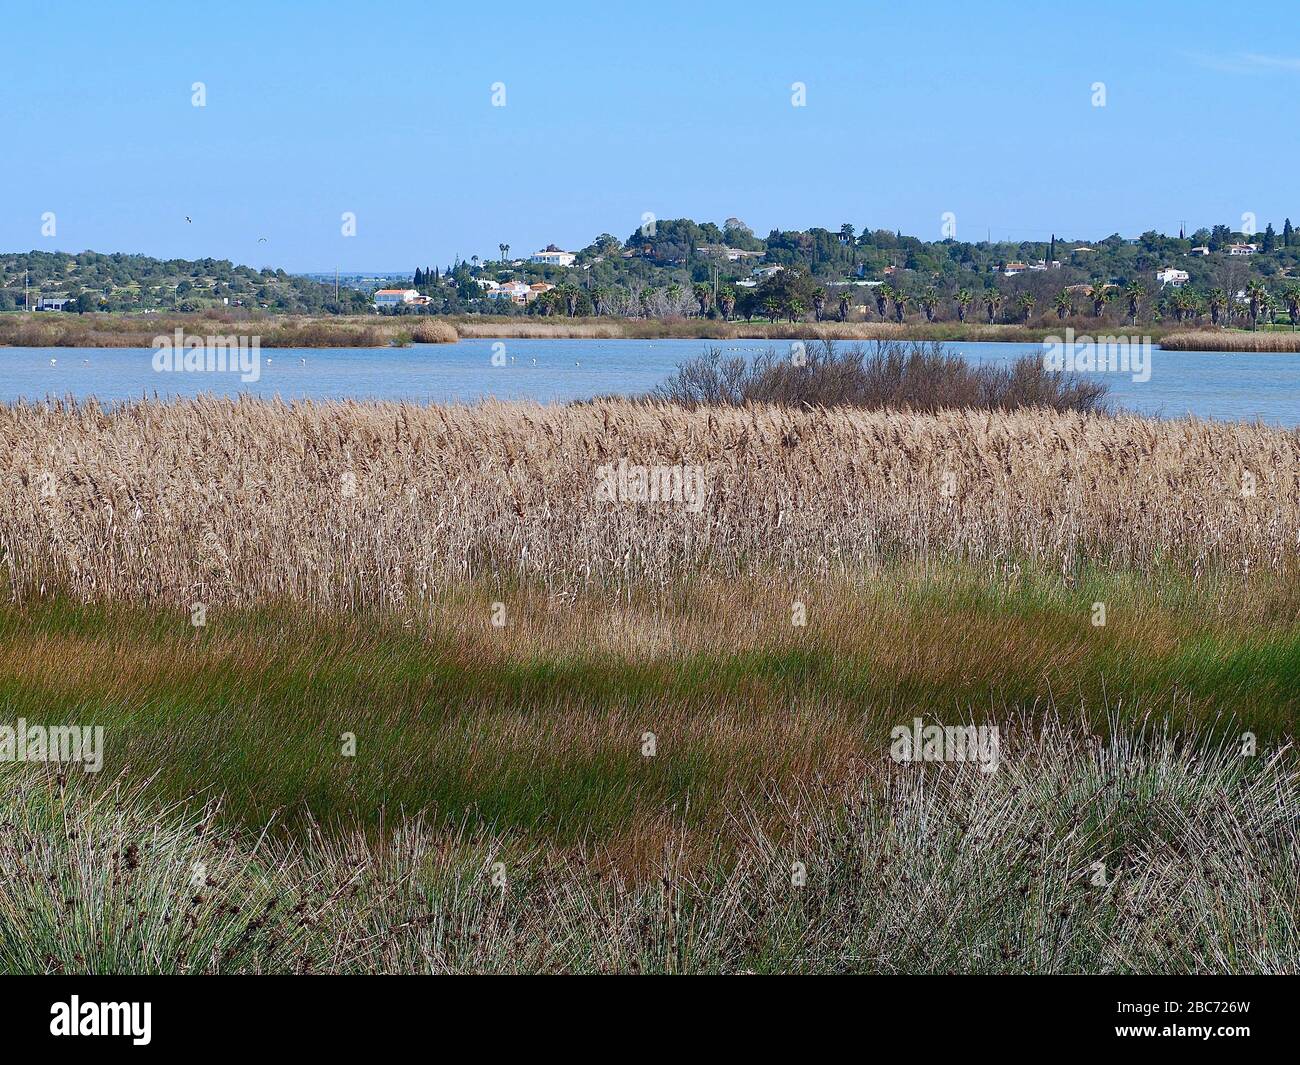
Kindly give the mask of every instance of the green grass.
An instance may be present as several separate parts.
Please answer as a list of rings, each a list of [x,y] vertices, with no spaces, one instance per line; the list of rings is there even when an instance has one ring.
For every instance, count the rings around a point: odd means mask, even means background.
[[[721,624],[715,639],[693,635],[652,655],[624,655],[589,640],[613,605],[592,596],[553,618],[554,640],[485,628],[465,602],[527,592],[471,589],[432,617],[318,616],[288,608],[213,612],[202,631],[177,612],[48,601],[0,609],[0,719],[103,724],[108,734],[104,779],[152,776],[154,794],[166,801],[222,799],[224,821],[254,831],[273,819],[292,831],[311,821],[334,826],[419,812],[569,846],[638,837],[665,811],[678,810],[695,829],[714,831],[735,799],[821,774],[840,778],[852,760],[880,755],[890,728],[916,714],[941,720],[994,720],[1064,708],[1103,729],[1118,707],[1125,722],[1150,716],[1228,736],[1249,727],[1267,742],[1293,733],[1300,710],[1300,627],[1293,613],[1253,595],[1255,616],[1239,617],[1229,589],[1171,579],[1165,586],[1116,575],[1087,575],[1073,587],[1040,575],[1009,583],[952,571],[919,579],[901,574],[854,587],[813,587],[807,629],[774,622],[761,598],[746,598],[754,619],[731,619],[756,635],[743,646]],[[729,609],[702,589],[669,596],[658,623],[670,632],[694,616]],[[660,748],[652,760],[640,755],[641,734],[654,731]],[[1093,601],[1108,602],[1108,625],[1091,626]],[[357,737],[356,758],[341,756],[342,733]],[[788,598],[777,594],[770,612],[788,611]]]

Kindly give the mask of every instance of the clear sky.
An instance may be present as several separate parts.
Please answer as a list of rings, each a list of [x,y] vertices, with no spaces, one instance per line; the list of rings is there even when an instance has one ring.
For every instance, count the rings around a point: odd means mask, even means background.
[[[943,212],[956,214],[958,239],[1088,238],[1225,223],[1237,228],[1245,211],[1279,227],[1287,214],[1300,223],[1299,62],[1292,2],[1130,2],[819,2],[494,3],[59,3],[44,9],[5,1],[0,42],[0,250],[134,251],[164,257],[217,257],[299,271],[404,269],[491,254],[505,241],[516,256],[552,242],[572,250],[606,230],[624,240],[648,211],[660,218],[743,219],[757,232],[850,222],[938,239]],[[341,235],[341,215],[356,214],[356,237]],[[206,107],[191,106],[195,81],[206,86]],[[806,107],[791,106],[795,82],[806,85]],[[41,236],[43,213],[55,214],[55,236]],[[505,85],[505,107],[492,106],[492,85]],[[1105,107],[1092,106],[1097,81],[1105,85]]]

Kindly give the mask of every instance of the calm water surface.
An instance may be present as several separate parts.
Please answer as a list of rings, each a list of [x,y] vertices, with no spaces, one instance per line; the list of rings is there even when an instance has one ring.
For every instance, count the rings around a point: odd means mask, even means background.
[[[715,345],[728,353],[752,356],[770,348],[788,350],[787,341],[620,340],[483,340],[404,348],[264,349],[259,380],[245,383],[236,373],[160,373],[153,370],[153,349],[0,348],[0,402],[64,396],[95,397],[106,403],[154,395],[161,397],[241,393],[289,399],[404,399],[427,403],[470,402],[486,397],[562,402],[610,393],[641,393],[654,387],[684,361]],[[1135,383],[1127,373],[1091,374],[1109,384],[1112,405],[1152,415],[1263,421],[1293,427],[1300,425],[1300,354],[1246,354],[1163,352],[1153,351],[1150,381]],[[973,362],[1006,364],[1023,355],[1041,353],[1042,345],[1029,343],[953,343],[948,346]],[[506,366],[492,366],[493,344],[503,343]]]

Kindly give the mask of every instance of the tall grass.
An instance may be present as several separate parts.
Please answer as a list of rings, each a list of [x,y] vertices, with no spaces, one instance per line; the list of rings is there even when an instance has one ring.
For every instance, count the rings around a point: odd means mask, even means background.
[[[128,787],[92,799],[76,787],[25,769],[0,773],[0,972],[466,972],[1293,973],[1300,969],[1300,779],[1289,751],[1245,759],[1235,745],[1191,742],[1150,725],[1105,739],[1062,721],[1023,731],[1010,722],[998,773],[985,775],[970,765],[901,765],[870,758],[859,782],[841,791],[810,782],[802,794],[738,811],[730,826],[735,861],[686,867],[671,842],[662,853],[655,878],[633,882],[607,870],[596,851],[543,852],[471,827],[436,831],[414,819],[380,842],[362,835],[295,845],[222,830],[208,812],[155,811]]]
[[[745,574],[766,567],[809,575],[859,572],[899,559],[1035,561],[1069,576],[1087,563],[1152,571],[1168,565],[1192,574],[1214,567],[1282,572],[1295,566],[1300,539],[1300,433],[1261,426],[1027,410],[924,413],[756,406],[712,409],[607,400],[569,408],[491,402],[471,407],[430,407],[397,403],[302,404],[208,397],[169,404],[149,401],[104,410],[95,403],[22,404],[0,409],[0,559],[11,594],[20,598],[61,590],[80,600],[145,600],[178,605],[291,600],[322,607],[396,606],[429,598],[445,582],[484,578],[540,579],[552,587],[662,585],[691,573]],[[599,469],[622,461],[649,466],[687,464],[702,468],[703,507],[610,501],[601,496]]]
[[[246,311],[212,311],[199,314],[129,315],[98,313],[83,315],[58,312],[0,315],[0,346],[51,347],[151,347],[155,336],[172,334],[177,327],[192,335],[235,334],[259,336],[262,347],[369,347],[389,345],[399,338],[429,343],[454,342],[459,338],[452,324],[432,318],[386,317],[288,316]]]
[[[1175,332],[1164,337],[1159,341],[1163,350],[1182,351],[1265,352],[1288,353],[1300,352],[1300,333],[1271,332],[1251,332],[1215,330],[1209,331]]]

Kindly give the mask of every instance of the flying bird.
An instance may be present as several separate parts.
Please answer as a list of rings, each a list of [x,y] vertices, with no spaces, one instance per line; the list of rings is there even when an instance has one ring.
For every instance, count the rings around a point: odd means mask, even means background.
[[[191,223],[192,225],[192,220],[190,216],[185,216],[185,219],[187,223]]]
[[[267,238],[265,237],[261,237],[258,239],[258,243],[265,243],[267,242]]]

